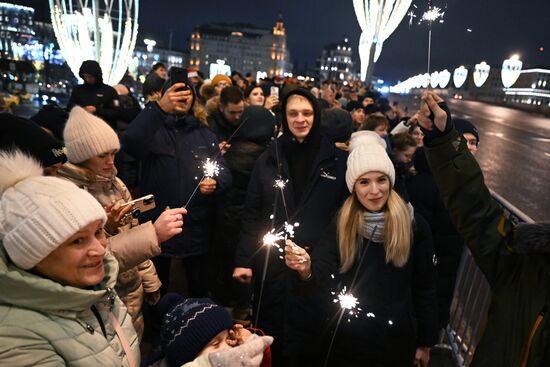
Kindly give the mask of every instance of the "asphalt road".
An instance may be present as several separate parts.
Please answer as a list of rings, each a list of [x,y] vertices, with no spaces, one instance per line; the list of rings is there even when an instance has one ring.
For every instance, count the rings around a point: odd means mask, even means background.
[[[520,210],[536,221],[550,221],[550,119],[528,112],[472,101],[449,99],[448,103],[453,115],[467,119],[473,122],[478,129],[480,136],[480,145],[476,157],[483,171],[488,187],[503,197]],[[409,113],[418,108],[418,100],[408,97],[390,98],[393,102],[396,98],[402,104],[409,107]]]

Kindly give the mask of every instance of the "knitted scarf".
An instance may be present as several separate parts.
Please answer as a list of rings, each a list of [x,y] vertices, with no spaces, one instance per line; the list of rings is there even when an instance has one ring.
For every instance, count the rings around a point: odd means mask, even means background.
[[[384,212],[368,212],[368,210],[365,214],[365,238],[375,243],[384,243],[384,229],[385,219]],[[414,220],[414,210],[411,204],[407,203],[408,208],[411,216],[411,220]]]

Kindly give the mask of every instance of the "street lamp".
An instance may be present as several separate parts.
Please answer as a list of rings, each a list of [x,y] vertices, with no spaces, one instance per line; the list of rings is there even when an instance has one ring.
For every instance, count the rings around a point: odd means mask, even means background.
[[[519,55],[516,54],[511,57],[503,61],[501,72],[501,76],[502,82],[505,88],[508,88],[512,87],[519,77],[521,73],[522,66],[522,62],[519,58]]]
[[[484,61],[480,63],[475,65],[473,76],[474,83],[476,87],[480,87],[484,84],[488,77],[490,72],[490,66]]]
[[[154,40],[148,39],[144,39],[143,41],[146,46],[146,48],[148,52],[152,52],[154,47],[156,46],[156,41]]]
[[[460,66],[454,70],[453,77],[453,81],[456,88],[460,88],[465,82],[467,78],[468,72],[468,71],[464,66]]]
[[[370,83],[374,69],[374,64],[378,59],[381,53],[383,43],[395,30],[407,12],[413,0],[353,0],[354,9],[360,27],[362,31],[359,46],[359,52],[361,63],[361,79]]]
[[[139,0],[118,1],[112,0],[101,0],[102,7],[99,0],[86,1],[76,0],[49,0],[52,24],[59,46],[64,58],[75,76],[78,76],[79,68],[84,60],[96,60],[102,68],[104,82],[111,85],[119,83],[132,59],[132,55],[136,42],[138,30],[138,20]]]

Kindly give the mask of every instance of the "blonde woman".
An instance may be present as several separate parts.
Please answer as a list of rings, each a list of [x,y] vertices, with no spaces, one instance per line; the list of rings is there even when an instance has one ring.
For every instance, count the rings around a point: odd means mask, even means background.
[[[337,333],[329,356],[329,365],[362,366],[410,366],[414,363],[421,366],[428,365],[430,347],[436,343],[438,334],[435,259],[432,243],[428,226],[394,190],[395,170],[383,147],[375,143],[359,145],[352,150],[347,162],[346,182],[351,195],[344,203],[323,241],[310,256],[303,248],[291,243],[286,246],[285,262],[289,268],[297,271],[300,279],[318,292],[323,292],[333,273],[339,284],[334,284],[338,291],[344,287],[356,297],[359,302],[354,317],[347,312],[337,328],[331,323],[332,333]],[[325,298],[331,303],[333,297],[327,289]],[[339,309],[331,309],[332,316],[337,315]]]

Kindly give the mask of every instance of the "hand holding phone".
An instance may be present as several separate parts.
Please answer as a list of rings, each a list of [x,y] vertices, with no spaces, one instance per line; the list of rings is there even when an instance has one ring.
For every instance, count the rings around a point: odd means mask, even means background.
[[[131,208],[132,215],[135,219],[142,213],[150,210],[155,208],[156,204],[155,203],[154,195],[150,194],[131,201],[123,204],[122,205],[123,208],[130,206]]]
[[[270,96],[274,96],[279,97],[279,88],[276,86],[271,86],[270,89]]]

